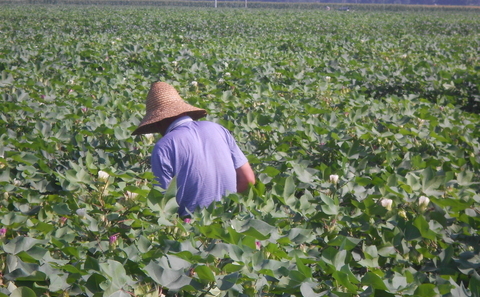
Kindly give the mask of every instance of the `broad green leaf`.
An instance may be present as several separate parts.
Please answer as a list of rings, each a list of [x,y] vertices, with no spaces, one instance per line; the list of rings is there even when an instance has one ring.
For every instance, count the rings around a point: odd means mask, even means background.
[[[110,280],[112,289],[117,290],[121,289],[128,284],[132,282],[131,278],[126,272],[124,266],[119,262],[113,260],[109,260],[104,263],[100,263],[100,268],[103,274],[102,275],[106,277]]]
[[[416,226],[423,238],[434,240],[436,239],[436,234],[431,229],[430,231],[430,227],[428,223],[423,216],[419,216],[414,220],[413,225]]]
[[[10,295],[10,297],[35,297],[37,296],[35,292],[31,289],[27,287],[17,287]]]
[[[296,228],[292,228],[288,233],[288,239],[292,242],[299,244],[309,242],[315,238],[314,234],[312,234],[312,230],[308,229]],[[271,232],[275,229],[273,229],[269,232]],[[279,241],[280,243],[280,238]]]
[[[310,278],[312,277],[312,272],[310,267],[306,266],[301,258],[296,257],[296,264],[299,271],[305,275],[305,277]]]
[[[430,196],[431,201],[436,204],[442,207],[449,207],[449,208],[452,212],[457,213],[464,210],[468,208],[472,205],[472,201],[466,201],[459,199],[454,199],[446,197],[445,198],[443,197],[439,198],[433,197]]]
[[[350,281],[348,274],[342,271],[338,270],[337,270],[332,275],[339,284],[344,287],[351,293],[357,292],[358,288]]]
[[[374,288],[380,290],[388,290],[382,279],[376,274],[372,272],[367,272],[361,280],[362,285],[372,286]]]
[[[48,290],[52,292],[56,292],[62,290],[67,290],[70,286],[70,285],[67,280],[68,280],[68,276],[69,275],[61,273],[63,274],[49,274],[48,277],[50,283],[48,289]]]
[[[354,248],[357,244],[361,242],[361,239],[360,239],[339,235],[334,239],[328,242],[328,245],[333,246],[339,246],[340,248],[348,251]]]
[[[227,264],[223,267],[223,271],[227,272],[225,273],[230,273],[239,271],[245,266],[241,265],[229,264],[231,263]]]
[[[174,270],[167,267],[162,266],[152,261],[144,268],[148,276],[149,276],[157,283],[170,289],[174,290],[178,290],[190,284],[191,282],[191,278],[187,277],[182,270]]]
[[[300,287],[300,291],[303,297],[318,297],[322,295],[314,292],[311,284],[306,282],[303,282]]]
[[[216,277],[217,285],[220,290],[225,291],[231,289],[236,283],[239,277],[239,273],[238,272],[234,272],[234,273],[226,275],[217,275]]]
[[[431,167],[427,167],[421,174],[422,178],[422,188],[423,192],[427,195],[435,195],[443,192],[441,192],[437,190],[444,182],[444,178],[441,176],[437,176],[436,174]]]
[[[305,183],[309,183],[313,182],[313,178],[314,176],[317,172],[318,171],[312,168],[306,168],[306,167],[301,165],[301,164],[296,163],[292,163],[292,166],[297,176],[300,181]]]
[[[340,250],[335,256],[333,260],[333,264],[337,270],[341,270],[342,267],[346,264],[345,262],[347,255],[347,251],[345,250]]]
[[[122,290],[119,290],[111,294],[106,295],[109,297],[131,297],[131,294],[127,292]]]
[[[215,277],[213,273],[212,274],[212,269],[204,265],[200,265],[196,267],[195,266],[195,271],[200,279],[209,281],[215,281]]]
[[[7,253],[12,254],[14,255],[23,251],[27,251],[31,249],[34,245],[46,243],[46,241],[38,240],[33,238],[21,236],[18,236],[3,246],[4,251]]]
[[[405,226],[404,235],[405,233],[405,239],[408,241],[414,240],[420,238],[421,238],[422,234],[418,228],[411,222],[407,222],[407,223]],[[428,235],[429,235],[428,232],[424,232]]]
[[[474,272],[471,277],[469,283],[469,287],[468,287],[472,294],[472,296],[480,296],[480,275],[476,272]]]
[[[339,211],[339,207],[338,206],[334,201],[333,199],[322,193],[320,193],[320,196],[321,200],[326,204],[321,206],[323,212],[328,215],[337,215]]]
[[[289,199],[295,192],[295,184],[292,176],[288,176],[285,181],[285,184],[283,192],[283,197],[285,201]]]
[[[251,236],[260,240],[266,239],[270,237],[276,228],[261,220],[254,219],[250,219],[245,221],[232,221],[232,226],[234,226],[236,231],[237,232]]]
[[[98,293],[103,291],[103,290],[100,285],[104,282],[107,281],[107,278],[102,275],[96,273],[92,273],[88,278],[85,285],[88,290],[92,293]]]
[[[415,291],[415,296],[420,296],[431,297],[438,296],[438,291],[436,290],[436,286],[433,284],[421,284]]]
[[[98,260],[89,256],[87,256],[84,263],[84,267],[83,269],[87,271],[91,270],[99,272],[100,270],[100,266]]]

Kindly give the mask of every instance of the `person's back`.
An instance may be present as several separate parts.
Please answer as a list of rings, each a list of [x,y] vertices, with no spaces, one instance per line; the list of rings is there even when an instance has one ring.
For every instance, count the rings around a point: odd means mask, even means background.
[[[190,121],[173,129],[157,142],[152,153],[152,169],[161,187],[165,189],[173,177],[177,176],[177,201],[180,207],[179,212],[180,216],[188,216],[188,211],[193,212],[195,208],[208,206],[215,201],[219,201],[221,197],[229,193],[237,192],[236,168],[240,167],[245,164],[247,160],[236,144],[228,130],[218,124],[206,121]]]
[[[210,122],[198,122],[194,121],[206,116],[206,110],[195,107],[185,102],[172,85],[162,82],[156,82],[151,85],[146,102],[146,113],[139,125],[131,134],[138,135],[152,133],[159,133],[164,135],[156,144],[152,153],[151,163],[153,171],[159,184],[163,189],[167,189],[174,176],[177,182],[177,201],[179,205],[179,215],[183,217],[194,211],[198,207],[205,207],[218,200],[223,196],[231,192],[245,192],[255,181],[255,177],[248,161],[237,145],[232,135],[223,126]]]

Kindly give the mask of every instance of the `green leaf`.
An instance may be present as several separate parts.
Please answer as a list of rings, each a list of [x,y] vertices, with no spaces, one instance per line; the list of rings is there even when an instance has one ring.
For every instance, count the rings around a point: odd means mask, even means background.
[[[303,297],[317,297],[321,296],[321,294],[315,293],[313,290],[314,285],[306,282],[303,282],[300,287],[300,291]]]
[[[339,212],[339,208],[337,204],[335,203],[333,199],[322,193],[320,193],[320,197],[321,199],[325,204],[326,205],[321,205],[321,208],[324,213],[328,215],[337,215]]]
[[[240,221],[236,220],[232,221],[232,225],[238,233],[245,234],[253,237],[260,240],[264,240],[271,237],[272,233],[277,228],[274,226],[272,226],[265,222],[261,220],[253,219],[248,219],[250,220]]]
[[[46,243],[46,241],[43,241],[23,236],[18,236],[6,244],[3,248],[6,253],[9,253],[14,255],[20,252],[30,250],[34,245]]]
[[[205,280],[211,282],[211,281],[215,281],[215,277],[212,271],[212,269],[204,265],[200,265],[196,267],[195,266],[195,271],[200,279]]]
[[[465,201],[461,199],[454,199],[446,197],[446,198],[441,197],[443,198],[430,197],[431,201],[436,204],[442,207],[449,207],[451,212],[457,213],[464,210],[468,208],[472,205],[472,201]]]
[[[17,287],[10,295],[10,297],[35,297],[37,296],[35,292],[31,289],[27,287]]]
[[[217,283],[217,287],[221,290],[224,291],[231,289],[236,283],[239,278],[239,273],[237,272],[234,273],[226,275],[220,275],[216,276]]]
[[[472,294],[472,296],[480,296],[480,276],[475,270],[470,278],[469,285],[468,289],[469,288]]]
[[[60,215],[69,215],[71,214],[71,210],[67,204],[65,203],[58,203],[53,205],[53,211]]]
[[[191,282],[191,278],[187,277],[182,270],[174,270],[164,266],[162,266],[152,261],[144,268],[147,275],[151,277],[155,282],[170,289],[174,290],[178,290],[190,284]]]
[[[312,273],[311,268],[307,266],[304,264],[302,259],[298,257],[296,257],[296,264],[298,269],[306,278],[310,278],[312,277]]]
[[[372,179],[367,177],[356,177],[355,180],[356,183],[361,186],[367,186],[371,184],[372,183]]]
[[[176,177],[173,177],[165,192],[164,197],[165,200],[169,200],[175,198],[176,198],[177,190],[177,188]]]
[[[315,238],[315,235],[313,234],[311,229],[293,228],[288,232],[288,236],[289,242],[293,242],[299,244],[310,242]],[[281,243],[281,238],[277,241]],[[274,229],[270,230],[273,231]]]
[[[361,280],[362,285],[372,286],[374,289],[383,290],[387,291],[387,288],[385,284],[381,278],[376,274],[372,272],[367,272],[363,278]]]
[[[2,170],[0,172],[0,182],[9,182],[10,180],[10,169],[8,168],[2,168]]]
[[[89,256],[87,256],[85,260],[84,266],[84,270],[88,271],[91,270],[100,272],[100,266],[98,260]]]
[[[107,278],[102,275],[95,273],[94,273],[90,275],[90,276],[87,280],[85,285],[88,290],[92,293],[98,293],[103,291],[103,290],[100,285],[104,282],[107,281]]]
[[[472,182],[472,181],[474,174],[475,173],[469,170],[463,170],[459,172],[457,176],[457,180],[460,186],[469,186]]]
[[[337,270],[341,270],[341,269],[346,263],[345,261],[347,257],[347,251],[345,250],[341,250],[337,252],[333,260],[333,264]]]
[[[438,292],[436,289],[436,285],[434,284],[420,284],[422,285],[418,286],[414,293],[414,296],[429,297],[434,297],[438,296]]]
[[[118,140],[122,140],[130,138],[131,136],[125,128],[119,126],[114,128],[114,134],[116,139]]]
[[[348,292],[353,293],[357,292],[358,288],[351,282],[349,277],[348,274],[340,270],[336,270],[332,275],[335,279],[340,285],[345,287],[348,291]]]
[[[128,276],[122,263],[112,260],[108,260],[104,263],[100,263],[100,268],[104,276],[110,280],[112,289],[117,290],[121,289],[128,284],[132,282],[130,276]]]
[[[241,265],[235,264],[228,263],[230,264],[226,264],[223,268],[223,272],[224,271],[228,273],[236,272],[240,270],[245,266]]]
[[[131,294],[128,293],[122,290],[119,290],[111,294],[104,294],[104,296],[109,297],[131,297]]]
[[[67,282],[68,278],[67,274],[60,273],[62,274],[50,274],[49,273],[48,278],[50,282],[48,289],[48,290],[52,292],[56,292],[62,290],[67,290],[71,285]]]
[[[420,233],[423,238],[434,240],[436,239],[436,233],[431,230],[430,231],[430,227],[428,223],[423,216],[419,216],[414,220],[413,225],[416,226]]]
[[[328,245],[333,246],[339,246],[341,250],[342,249],[347,250],[351,250],[361,242],[361,239],[354,238],[341,235],[339,235],[334,239],[328,242]]]
[[[437,176],[435,171],[430,167],[428,167],[421,173],[422,179],[422,188],[423,192],[427,195],[436,195],[444,193],[442,192],[437,190],[444,182],[444,177],[441,176]]]
[[[295,191],[295,187],[296,187],[292,176],[288,176],[285,181],[285,184],[283,192],[283,197],[286,202],[290,197],[294,195]]]
[[[405,238],[408,242],[409,241],[421,238],[422,236],[422,235],[418,228],[411,223],[410,221],[406,223],[404,232],[405,234]]]
[[[313,182],[314,176],[319,171],[312,168],[305,168],[307,167],[297,163],[292,163],[292,166],[296,174],[298,179],[302,182],[306,183],[310,183]]]

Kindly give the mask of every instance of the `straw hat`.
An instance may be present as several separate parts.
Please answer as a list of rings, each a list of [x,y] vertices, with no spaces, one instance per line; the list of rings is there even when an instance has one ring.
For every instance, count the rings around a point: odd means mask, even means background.
[[[146,114],[137,128],[131,135],[137,135],[160,132],[154,124],[163,120],[185,114],[189,115],[194,121],[206,115],[206,110],[195,107],[185,102],[180,96],[174,87],[164,82],[156,82],[152,84],[146,100]]]

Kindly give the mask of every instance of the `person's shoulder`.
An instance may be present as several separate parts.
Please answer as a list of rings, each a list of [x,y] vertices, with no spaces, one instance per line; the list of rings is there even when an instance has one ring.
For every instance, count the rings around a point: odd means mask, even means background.
[[[209,121],[199,121],[195,122],[201,127],[204,128],[208,128],[223,129],[221,130],[226,129],[223,126],[217,123]]]
[[[155,144],[154,148],[157,149],[161,149],[166,147],[170,145],[174,141],[175,137],[174,133],[167,133],[167,134],[162,136]]]

